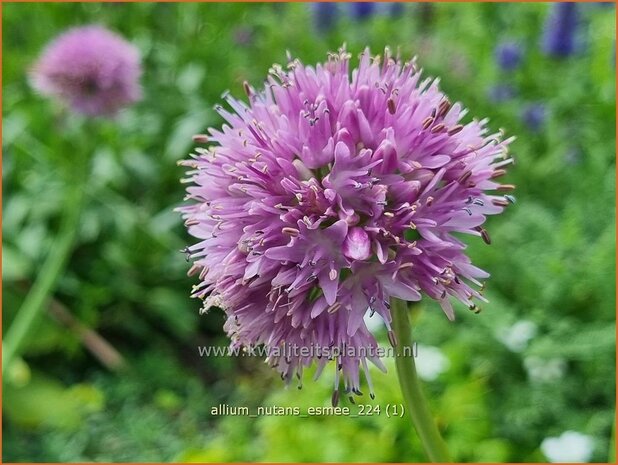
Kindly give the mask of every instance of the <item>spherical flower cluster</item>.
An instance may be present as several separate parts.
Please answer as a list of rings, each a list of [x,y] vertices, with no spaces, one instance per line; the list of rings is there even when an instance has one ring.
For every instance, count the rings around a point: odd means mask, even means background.
[[[227,315],[226,330],[237,348],[263,344],[270,352],[267,360],[289,382],[315,361],[319,374],[330,359],[336,359],[335,400],[338,396],[341,378],[346,392],[360,394],[360,375],[363,370],[373,396],[366,359],[383,368],[376,350],[378,344],[363,320],[366,313],[383,320],[393,344],[397,344],[391,329],[390,299],[418,301],[423,293],[438,301],[449,319],[454,319],[451,297],[476,310],[474,299],[483,300],[480,280],[489,275],[471,264],[457,233],[469,234],[491,242],[483,225],[487,215],[499,214],[513,197],[503,194],[514,186],[499,184],[496,179],[506,173],[503,168],[511,162],[501,133],[488,134],[485,120],[461,121],[466,112],[459,103],[452,104],[438,88],[438,80],[423,79],[414,62],[403,62],[386,51],[383,57],[371,57],[368,49],[361,54],[359,67],[350,72],[350,55],[343,49],[314,68],[290,59],[286,69],[275,64],[263,90],[257,91],[245,84],[249,105],[227,96],[232,111],[217,107],[227,124],[195,139],[209,148],[199,147],[190,159],[186,160],[189,204],[180,208],[190,233],[200,241],[185,249],[194,263],[189,274],[199,274],[200,283],[194,288],[194,296],[205,299],[205,308],[218,305]],[[285,355],[275,349],[283,346],[313,349]],[[336,349],[327,356],[316,355],[315,347]]]
[[[139,84],[139,78],[141,74],[140,57],[138,50],[119,36],[102,27],[96,26],[87,26],[69,30],[53,41],[46,49],[31,71],[30,76],[33,87],[44,95],[55,97],[66,103],[76,112],[90,116],[106,116],[115,114],[118,110],[139,99],[141,92]]]

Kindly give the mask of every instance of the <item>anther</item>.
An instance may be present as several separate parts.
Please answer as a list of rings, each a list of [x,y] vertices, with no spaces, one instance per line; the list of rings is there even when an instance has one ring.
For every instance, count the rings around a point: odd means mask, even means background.
[[[425,129],[429,128],[434,121],[434,118],[430,116],[430,117],[425,118],[422,123],[422,128]]]
[[[299,235],[299,230],[295,228],[289,227],[285,227],[280,231],[284,234],[288,235],[292,237],[298,237]]]
[[[485,243],[489,245],[491,244],[491,239],[488,233],[485,229],[481,227],[477,227],[476,229],[479,233],[480,232],[482,238]]]
[[[448,134],[452,136],[460,132],[464,127],[463,125],[457,125],[448,130]]]
[[[507,172],[506,170],[502,169],[495,169],[491,175],[491,179],[494,179],[502,176],[506,174]]]
[[[194,275],[199,271],[201,267],[199,265],[193,264],[189,270],[188,269],[187,276],[189,276],[190,277]]]
[[[468,307],[474,314],[478,314],[482,311],[481,307],[479,307],[474,304]]]
[[[396,111],[396,106],[395,101],[391,98],[390,97],[387,101],[387,105],[389,113],[392,115],[394,115]]]
[[[492,199],[492,204],[496,206],[505,207],[509,205],[509,203],[507,200],[499,199]]]
[[[445,128],[445,125],[441,123],[432,128],[430,132],[433,134],[437,133],[441,131]]]
[[[191,251],[190,251],[189,247],[185,247],[185,248],[180,250],[180,252],[185,254],[186,256],[186,261],[189,262],[190,260],[191,255]]]
[[[334,304],[327,309],[327,313],[332,314],[336,312],[341,306],[341,303],[337,302],[334,303]]]
[[[439,117],[443,117],[447,114],[451,107],[451,103],[450,103],[447,98],[440,103],[440,104],[438,108],[438,112],[437,116]]]
[[[192,140],[197,143],[207,143],[209,140],[207,136],[208,135],[201,134],[197,134],[192,137]]]
[[[247,96],[250,97],[252,96],[252,92],[249,83],[246,81],[244,81],[243,84],[243,88]]]
[[[393,348],[395,348],[398,346],[398,342],[395,333],[391,330],[389,330],[388,333],[388,338],[390,343]]]
[[[458,179],[458,183],[463,184],[469,179],[472,174],[472,171],[470,170],[466,170]]]
[[[497,187],[496,190],[501,191],[511,191],[515,189],[515,185],[511,184],[504,184]]]

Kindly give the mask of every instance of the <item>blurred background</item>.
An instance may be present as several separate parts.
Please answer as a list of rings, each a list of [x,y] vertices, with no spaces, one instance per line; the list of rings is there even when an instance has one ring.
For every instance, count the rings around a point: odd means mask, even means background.
[[[449,323],[438,306],[426,298],[414,320],[414,336],[419,345],[418,366],[435,415],[457,461],[608,461],[615,404],[615,13],[613,4],[578,4],[561,20],[560,5],[539,3],[423,4],[402,3],[296,4],[3,3],[3,206],[3,329],[5,333],[37,274],[57,231],[68,184],[64,175],[80,150],[92,159],[85,204],[71,258],[18,359],[8,368],[3,380],[3,461],[287,461],[410,462],[426,460],[408,420],[376,415],[361,418],[272,416],[256,418],[211,415],[212,406],[329,406],[332,370],[327,370],[320,380],[289,388],[258,358],[199,358],[197,345],[226,345],[222,311],[199,317],[200,302],[188,297],[195,279],[186,277],[188,265],[180,251],[190,241],[174,208],[182,202],[184,191],[177,161],[189,155],[192,135],[222,123],[212,108],[226,90],[243,99],[242,81],[259,86],[272,63],[284,63],[286,49],[306,63],[321,61],[344,42],[355,57],[367,44],[378,54],[387,44],[407,57],[416,56],[426,75],[437,76],[451,100],[463,102],[474,116],[491,118],[490,126],[518,137],[511,147],[517,162],[505,180],[516,184],[517,203],[498,218],[489,218],[492,246],[472,240],[469,251],[475,263],[491,273],[483,312],[476,315],[459,305],[456,322]],[[29,86],[26,74],[48,41],[73,25],[103,24],[137,46],[142,54],[144,99],[112,119],[86,122],[38,95]],[[389,374],[373,373],[377,396],[370,404],[402,403],[392,360],[386,360]]]

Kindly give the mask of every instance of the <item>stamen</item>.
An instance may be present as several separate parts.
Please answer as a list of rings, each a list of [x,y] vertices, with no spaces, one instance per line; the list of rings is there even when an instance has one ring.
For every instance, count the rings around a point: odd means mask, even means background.
[[[441,131],[445,128],[445,125],[441,123],[432,128],[430,132],[433,134],[437,133]]]
[[[425,129],[429,128],[434,121],[434,118],[430,116],[430,117],[425,118],[422,123],[422,128]]]
[[[330,306],[327,310],[327,313],[332,314],[336,312],[341,306],[341,303],[337,302],[334,303],[334,304]]]
[[[389,113],[392,115],[394,115],[396,111],[396,106],[395,101],[391,98],[390,97],[387,101],[387,105]]]
[[[444,99],[440,104],[438,108],[438,115],[437,113],[438,118],[444,117],[447,114],[451,107],[451,104],[448,99]]]
[[[208,143],[209,141],[208,136],[204,134],[197,134],[192,137],[192,140],[197,143]]]
[[[483,228],[479,226],[479,227],[474,228],[479,232],[480,232],[482,238],[485,243],[489,245],[491,244],[491,239],[487,231]]]
[[[448,130],[448,134],[452,136],[460,132],[464,127],[463,125],[457,125]]]
[[[392,330],[389,330],[387,334],[388,334],[388,338],[390,343],[393,348],[395,348],[398,346],[398,342],[397,338],[395,334]]]
[[[466,170],[458,179],[458,183],[463,184],[469,179],[472,174],[472,171],[470,170]]]
[[[290,227],[284,227],[281,231],[283,234],[288,235],[292,237],[298,237],[300,232],[299,231],[298,229]]]
[[[188,246],[183,249],[180,250],[180,252],[185,254],[186,256],[186,261],[189,262],[191,257],[191,252]]]

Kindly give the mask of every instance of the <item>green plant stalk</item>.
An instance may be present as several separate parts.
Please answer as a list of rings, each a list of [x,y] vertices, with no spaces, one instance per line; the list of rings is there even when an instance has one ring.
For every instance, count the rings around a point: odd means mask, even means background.
[[[419,379],[415,369],[414,357],[409,355],[414,353],[407,303],[396,299],[391,300],[392,326],[398,340],[395,362],[400,385],[406,406],[418,435],[429,458],[433,462],[450,462],[450,457],[446,444],[442,438],[430,411],[425,397],[422,391]],[[410,347],[408,355],[402,348]]]
[[[614,421],[612,426],[612,430],[610,440],[610,444],[608,456],[608,463],[616,463],[616,417],[614,417]],[[614,413],[616,416],[616,413],[614,409]]]
[[[64,213],[58,234],[53,242],[49,253],[30,291],[23,302],[6,334],[2,346],[2,371],[3,377],[15,357],[19,355],[25,341],[46,303],[48,298],[65,266],[73,245],[79,224],[79,220],[82,208],[84,195],[81,183],[74,181],[69,188],[65,200]]]

